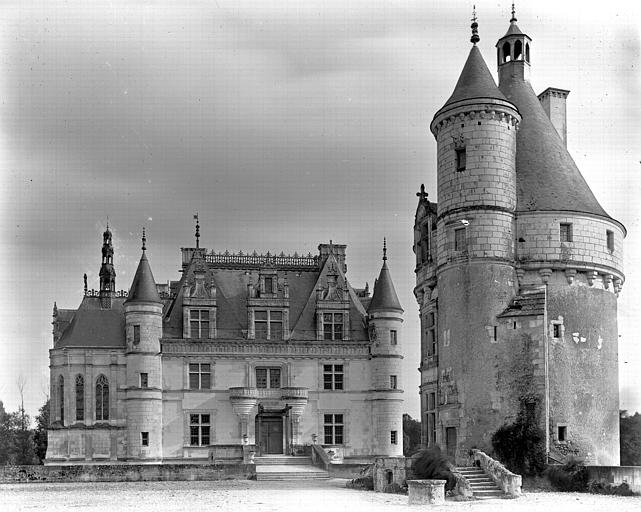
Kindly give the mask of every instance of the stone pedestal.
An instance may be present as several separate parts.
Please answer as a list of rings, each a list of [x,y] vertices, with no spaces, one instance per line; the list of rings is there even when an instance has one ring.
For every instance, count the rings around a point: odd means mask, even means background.
[[[420,505],[424,504],[439,505],[444,504],[445,500],[445,488],[446,480],[407,480],[409,498],[408,505]]]

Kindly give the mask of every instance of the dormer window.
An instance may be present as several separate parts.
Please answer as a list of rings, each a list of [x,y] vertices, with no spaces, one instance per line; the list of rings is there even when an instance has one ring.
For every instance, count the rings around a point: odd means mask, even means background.
[[[190,338],[209,338],[210,324],[210,315],[208,309],[190,309],[189,314]]]
[[[323,313],[323,334],[324,340],[343,340],[343,325],[344,317],[342,313]]]
[[[283,311],[263,310],[256,310],[254,313],[254,330],[256,339],[279,340],[283,339]]]

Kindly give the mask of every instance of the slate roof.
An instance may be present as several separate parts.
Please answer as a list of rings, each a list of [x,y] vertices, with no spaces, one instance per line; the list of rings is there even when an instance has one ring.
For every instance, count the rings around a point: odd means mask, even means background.
[[[73,347],[89,347],[122,348],[126,347],[124,307],[124,298],[112,298],[112,309],[101,309],[99,297],[89,297],[85,296],[77,310],[58,310],[60,322],[60,315],[67,316],[68,323],[64,326],[60,323],[61,336],[54,348]]]
[[[126,302],[153,302],[160,303],[162,302],[158,293],[155,281],[148,261],[144,249],[132,283]]]
[[[610,218],[596,199],[566,148],[564,143],[545,112],[529,82],[506,72],[499,87],[508,100],[516,105],[522,117],[517,134],[516,168],[517,174],[517,212],[532,211],[552,211],[556,210],[588,213]]]
[[[441,109],[435,114],[435,118],[443,111],[459,102],[470,99],[479,99],[483,98],[496,99],[504,101],[508,101],[504,94],[498,88],[484,60],[478,47],[475,44],[471,49],[467,59],[454,90],[452,94]]]
[[[501,314],[496,316],[500,318],[526,316],[536,316],[544,314],[546,305],[545,302],[545,290],[539,289],[535,289],[533,290],[521,290],[521,293],[514,298],[508,306]]]
[[[397,296],[386,261],[384,261],[378,278],[375,283],[372,298],[368,307],[368,313],[380,311],[403,311]]]

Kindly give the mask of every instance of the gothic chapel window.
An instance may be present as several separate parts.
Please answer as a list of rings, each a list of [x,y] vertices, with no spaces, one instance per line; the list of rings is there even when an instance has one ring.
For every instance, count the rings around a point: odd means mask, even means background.
[[[105,421],[109,420],[109,385],[107,379],[104,375],[100,375],[96,382],[96,421]]]
[[[84,379],[82,375],[77,375],[75,384],[76,406],[76,421],[84,421]]]

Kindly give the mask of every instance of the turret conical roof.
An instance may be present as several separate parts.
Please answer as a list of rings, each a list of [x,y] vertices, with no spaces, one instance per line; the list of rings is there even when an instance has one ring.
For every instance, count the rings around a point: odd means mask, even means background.
[[[610,218],[598,202],[569,153],[563,141],[545,112],[529,81],[522,74],[505,72],[501,76],[499,87],[508,100],[516,105],[522,117],[516,139],[517,211],[568,211],[589,213]],[[502,66],[511,66],[510,62]]]
[[[396,293],[388,267],[386,262],[386,258],[384,258],[383,264],[378,278],[375,283],[374,288],[373,295],[367,311],[370,313],[378,311],[398,311],[403,312],[403,308],[401,306]]]
[[[441,109],[437,112],[436,116],[448,107],[465,100],[486,98],[507,101],[507,99],[497,86],[484,60],[478,47],[475,44],[471,49],[467,59],[454,90],[452,94]]]
[[[151,302],[162,303],[156,285],[145,251],[144,249],[126,301],[124,303],[137,302]]]

